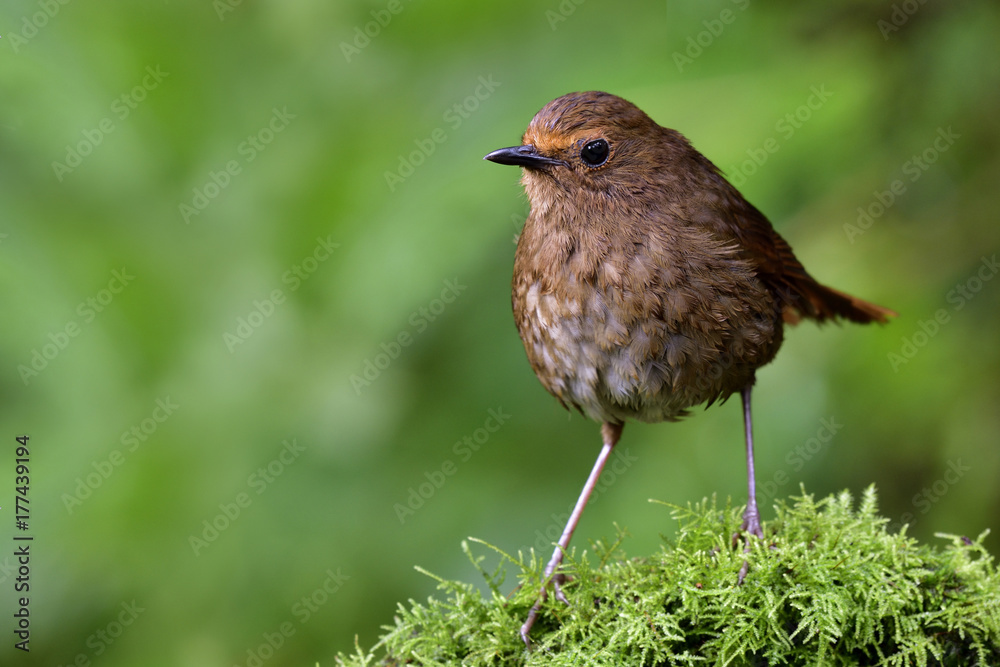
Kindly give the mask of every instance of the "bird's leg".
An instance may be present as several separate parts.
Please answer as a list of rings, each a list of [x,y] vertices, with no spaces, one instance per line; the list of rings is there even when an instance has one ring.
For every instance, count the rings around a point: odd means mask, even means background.
[[[585,484],[551,558],[544,571],[542,579],[542,586],[535,603],[520,630],[521,638],[529,649],[531,645],[529,635],[531,629],[537,617],[541,605],[547,597],[547,587],[550,581],[553,581],[558,599],[568,603],[559,587],[559,576],[554,574],[561,562],[584,509],[606,463],[621,434],[623,425],[605,422],[602,426],[603,447]]]
[[[759,538],[763,538],[756,498],[755,474],[752,430],[751,407],[752,380],[741,391],[744,416],[746,451],[748,486],[748,499],[742,522],[741,531],[752,534]],[[749,569],[748,561],[744,561],[738,576],[738,582],[742,583]],[[744,550],[749,551],[749,543]]]
[[[748,384],[741,392],[744,416],[748,486],[748,500],[743,519],[741,530],[749,532],[762,539],[763,535],[760,523],[756,498],[755,473],[752,426],[751,409],[751,396],[752,384]]]

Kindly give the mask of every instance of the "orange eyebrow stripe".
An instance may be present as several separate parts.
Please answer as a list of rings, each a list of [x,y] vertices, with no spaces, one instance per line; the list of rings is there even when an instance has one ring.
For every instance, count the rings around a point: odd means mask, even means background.
[[[574,136],[568,136],[562,133],[547,131],[538,131],[533,128],[529,128],[525,133],[523,139],[523,143],[534,145],[541,153],[546,154],[557,153],[574,144],[578,139]]]

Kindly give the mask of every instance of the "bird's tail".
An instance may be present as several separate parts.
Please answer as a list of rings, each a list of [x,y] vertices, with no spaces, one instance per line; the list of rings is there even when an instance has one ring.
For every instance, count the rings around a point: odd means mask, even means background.
[[[787,323],[796,323],[804,316],[821,322],[830,319],[842,318],[857,323],[879,322],[883,324],[888,322],[888,318],[898,316],[896,312],[810,280],[806,281],[797,281],[793,288],[793,298],[786,302],[782,315]]]

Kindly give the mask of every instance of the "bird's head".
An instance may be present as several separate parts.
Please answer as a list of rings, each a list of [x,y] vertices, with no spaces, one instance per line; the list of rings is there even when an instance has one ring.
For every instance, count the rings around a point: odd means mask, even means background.
[[[564,95],[545,105],[533,118],[523,136],[521,145],[495,150],[483,158],[501,164],[524,167],[523,183],[532,202],[539,196],[559,196],[587,191],[618,197],[632,198],[651,189],[652,182],[670,166],[672,156],[683,155],[686,151],[671,151],[671,146],[679,142],[686,148],[688,143],[677,133],[659,126],[635,105],[619,97],[603,92],[592,91]]]

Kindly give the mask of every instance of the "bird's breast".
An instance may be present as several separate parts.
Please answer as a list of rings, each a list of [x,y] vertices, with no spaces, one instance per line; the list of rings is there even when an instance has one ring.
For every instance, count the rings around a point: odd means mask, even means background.
[[[721,252],[711,239],[686,239],[690,248],[683,252],[669,245],[685,238],[649,238],[617,245],[588,244],[588,240],[564,230],[540,236],[526,225],[516,254],[512,299],[516,323],[532,367],[546,389],[568,406],[576,407],[595,420],[621,422],[629,418],[652,422],[675,419],[694,405],[728,395],[750,381],[756,368],[772,358],[780,341],[780,324],[774,302],[750,268],[733,253]]]

